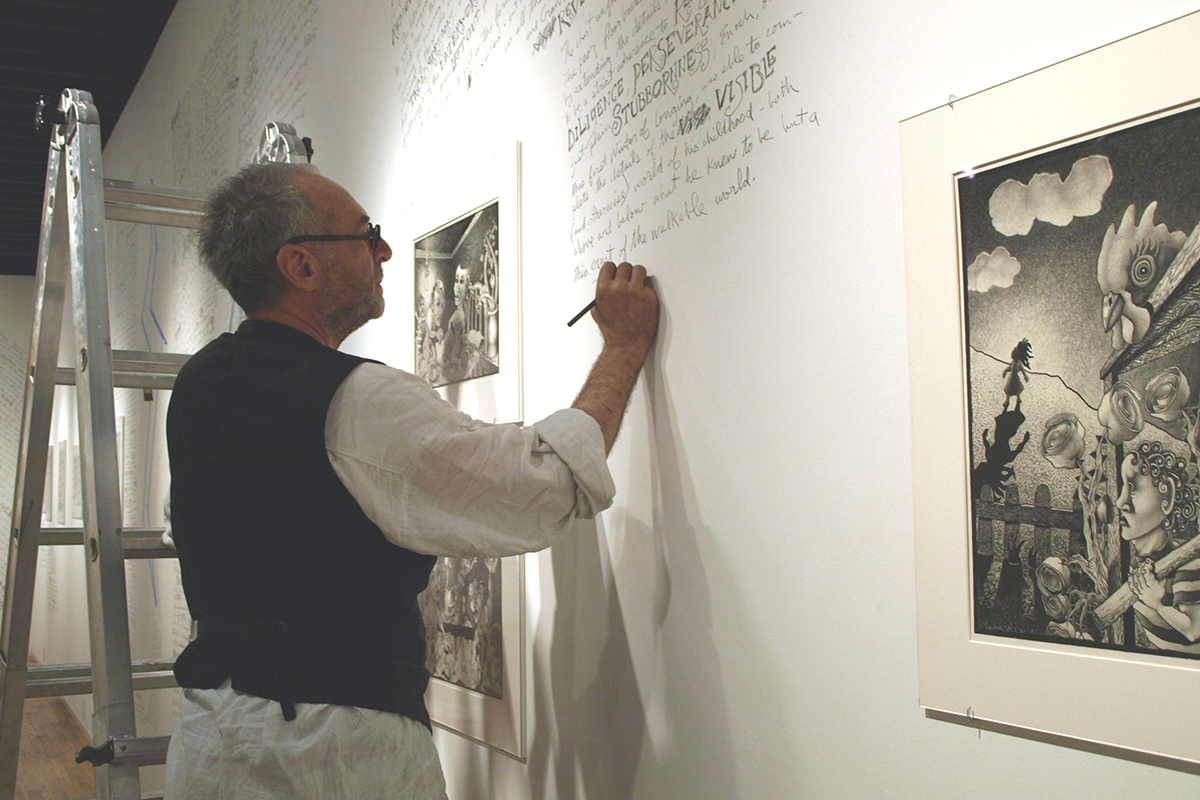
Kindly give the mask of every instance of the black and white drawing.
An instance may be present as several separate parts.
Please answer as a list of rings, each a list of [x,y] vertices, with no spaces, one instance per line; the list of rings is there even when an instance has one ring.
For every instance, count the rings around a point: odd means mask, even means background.
[[[437,387],[500,373],[499,205],[496,201],[456,219],[423,236],[414,243],[416,373]]]
[[[974,629],[977,633],[1184,657],[1200,655],[1200,540],[1196,532],[1200,502],[1200,267],[1200,109],[1193,107],[1056,149],[957,177],[968,378]]]
[[[425,626],[427,641],[427,666],[434,677],[496,699],[503,699],[503,662],[502,587],[500,558],[440,558],[432,572],[429,585],[418,599]]]

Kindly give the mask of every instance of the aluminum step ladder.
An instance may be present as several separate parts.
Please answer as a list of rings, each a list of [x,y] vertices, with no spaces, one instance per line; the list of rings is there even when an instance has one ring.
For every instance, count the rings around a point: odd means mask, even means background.
[[[29,356],[0,639],[0,800],[14,797],[25,698],[93,693],[93,747],[80,750],[80,759],[95,764],[97,798],[127,800],[141,799],[139,767],[164,763],[169,737],[136,737],[133,691],[176,686],[171,663],[159,661],[131,663],[125,565],[127,558],[175,557],[174,549],[162,540],[163,529],[126,529],[123,524],[117,458],[114,388],[170,389],[186,355],[111,350],[106,263],[105,219],[189,228],[198,228],[204,198],[197,193],[103,179],[99,115],[89,92],[67,89],[55,110],[39,105],[39,121],[51,132],[37,270],[34,317]],[[28,667],[28,649],[39,546],[72,545],[85,547],[91,663]],[[76,386],[82,474],[83,528],[41,529],[54,387],[63,384]],[[57,366],[68,278],[73,309],[74,368]]]

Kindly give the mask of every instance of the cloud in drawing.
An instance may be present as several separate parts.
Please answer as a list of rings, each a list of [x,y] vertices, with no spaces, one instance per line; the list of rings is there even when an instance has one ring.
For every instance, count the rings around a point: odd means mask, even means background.
[[[1021,270],[1020,262],[1009,253],[1005,247],[999,246],[991,253],[981,253],[967,269],[967,283],[969,291],[986,292],[993,287],[1006,288],[1012,286],[1015,277]]]
[[[993,225],[998,232],[1007,236],[1028,234],[1036,219],[1062,227],[1068,225],[1076,216],[1089,216],[1100,212],[1103,197],[1113,178],[1112,168],[1105,155],[1092,155],[1075,162],[1065,182],[1058,174],[1036,173],[1027,185],[1012,179],[1006,180],[994,192],[989,202],[989,209]]]

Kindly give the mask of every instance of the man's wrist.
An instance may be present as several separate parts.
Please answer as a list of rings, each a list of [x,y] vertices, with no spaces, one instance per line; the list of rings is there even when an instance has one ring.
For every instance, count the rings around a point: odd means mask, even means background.
[[[648,354],[650,347],[650,343],[630,342],[612,343],[606,342],[601,351],[600,358],[615,364],[623,365],[635,370],[640,369]]]

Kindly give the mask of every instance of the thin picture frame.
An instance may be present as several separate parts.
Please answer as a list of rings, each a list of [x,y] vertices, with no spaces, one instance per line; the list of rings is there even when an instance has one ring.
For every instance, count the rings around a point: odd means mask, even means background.
[[[422,337],[437,327],[448,333],[450,321],[464,295],[463,286],[452,288],[454,278],[464,271],[472,310],[465,330],[478,332],[471,343],[478,359],[468,363],[496,365],[499,369],[469,369],[431,381],[440,395],[459,410],[485,422],[523,424],[521,142],[515,141],[463,147],[459,144],[425,160],[428,174],[415,180],[417,201],[402,210],[401,223],[412,296],[413,347],[409,354],[414,374],[422,374]],[[425,698],[433,724],[519,761],[526,760],[527,703],[526,568],[523,555],[499,559],[501,664],[499,697],[433,676]],[[446,308],[436,320],[430,319],[432,288],[439,280]],[[486,302],[479,302],[482,294],[492,294],[498,308],[497,328],[489,332]],[[466,605],[470,599],[458,596],[452,603]],[[447,611],[444,606],[431,612],[437,618]],[[452,236],[437,236],[440,231],[452,231]],[[441,603],[435,596],[421,601]]]
[[[501,593],[501,651],[500,668],[501,688],[498,698],[433,676],[426,694],[428,710],[434,724],[522,762],[526,756],[525,681],[525,564],[523,556],[499,558]]]
[[[1200,741],[1193,735],[1200,699],[1194,689],[1200,674],[1199,662],[1143,652],[1114,652],[1049,641],[1022,640],[977,633],[973,614],[971,444],[965,327],[963,255],[959,253],[959,220],[955,183],[963,174],[1053,150],[1106,132],[1170,114],[1200,99],[1200,57],[1190,45],[1200,33],[1200,15],[1191,14],[900,122],[909,334],[918,661],[918,702],[932,718],[1200,774]],[[1132,720],[1155,720],[1153,725],[1131,725]]]
[[[521,144],[515,141],[511,147],[486,148],[454,158],[434,159],[441,167],[417,191],[421,199],[404,213],[412,269],[414,348],[411,358],[414,373],[428,378],[437,391],[457,408],[488,423],[523,423],[521,224]],[[450,350],[471,352],[472,357],[451,358]],[[464,314],[460,305],[468,305],[466,323],[455,322]],[[437,352],[431,359],[422,356],[431,349]],[[429,369],[429,362],[437,363],[436,375]]]

